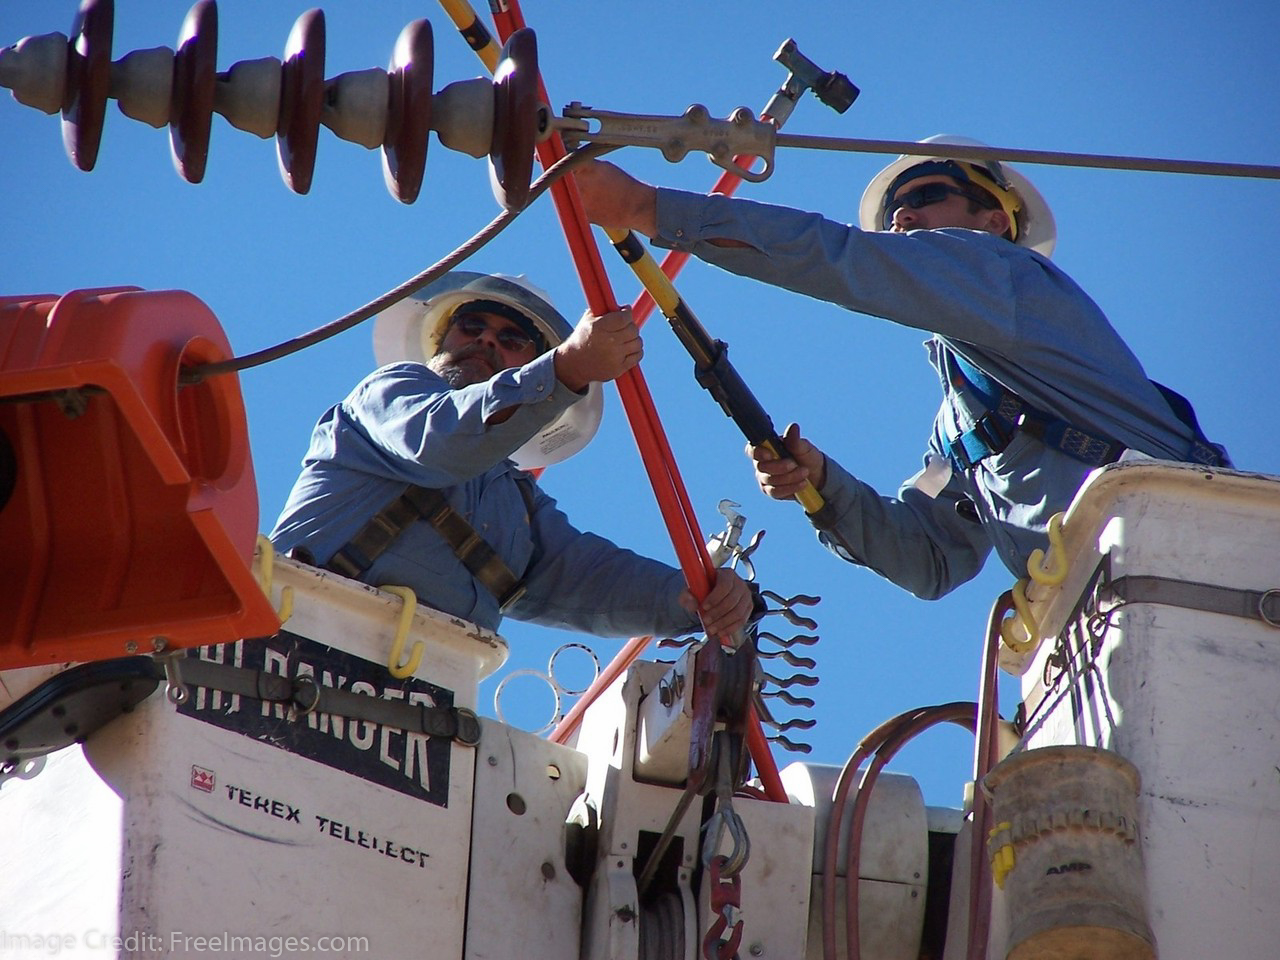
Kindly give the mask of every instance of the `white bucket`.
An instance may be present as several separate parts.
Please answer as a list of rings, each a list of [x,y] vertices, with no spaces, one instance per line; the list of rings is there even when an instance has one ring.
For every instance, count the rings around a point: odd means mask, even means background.
[[[1066,958],[1073,960],[1155,960],[1154,943],[1146,912],[1146,889],[1137,812],[1139,776],[1133,765],[1114,752],[1087,746],[1050,746],[1013,755],[994,768],[983,780],[993,805],[993,827],[988,843],[997,881],[1002,881],[1010,920],[1007,960]]]

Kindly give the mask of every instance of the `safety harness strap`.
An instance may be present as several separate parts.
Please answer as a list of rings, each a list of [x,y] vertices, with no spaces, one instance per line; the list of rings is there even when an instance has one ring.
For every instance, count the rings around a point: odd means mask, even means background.
[[[1107,582],[1099,588],[1100,598],[1128,603],[1156,603],[1262,621],[1272,627],[1280,628],[1280,587],[1263,591],[1247,590],[1148,575],[1126,575]]]
[[[1062,420],[1035,409],[955,352],[946,351],[954,366],[952,372],[971,388],[989,412],[980,417],[973,427],[961,433],[949,443],[952,460],[964,472],[984,459],[1005,450],[1019,430],[1029,433],[1050,448],[1058,450],[1089,466],[1098,467],[1116,461],[1125,450],[1125,446],[1106,437],[1081,430]]]
[[[1057,450],[1090,467],[1100,467],[1118,460],[1127,447],[1113,439],[1081,429],[1060,418],[1036,409],[957,353],[947,350],[953,379],[969,387],[988,410],[970,429],[961,433],[949,443],[951,459],[964,472],[989,456],[1003,452],[1019,430],[1032,435],[1049,447]],[[1224,447],[1209,442],[1202,432],[1189,402],[1174,391],[1152,380],[1177,417],[1192,430],[1194,438],[1184,457],[1186,461],[1212,466],[1230,466]]]
[[[498,601],[503,611],[524,595],[525,588],[519,577],[508,568],[502,559],[469,523],[451,507],[440,490],[409,484],[403,493],[375,515],[343,546],[336,551],[326,565],[330,570],[353,579],[359,579],[402,532],[419,519],[424,520],[439,532],[466,568]]]
[[[181,660],[180,675],[183,683],[266,702],[289,704],[302,716],[313,712],[366,721],[433,737],[448,738],[466,746],[478,745],[480,737],[480,721],[474,711],[461,707],[444,707],[390,700],[320,685],[308,676],[290,677],[189,657]]]

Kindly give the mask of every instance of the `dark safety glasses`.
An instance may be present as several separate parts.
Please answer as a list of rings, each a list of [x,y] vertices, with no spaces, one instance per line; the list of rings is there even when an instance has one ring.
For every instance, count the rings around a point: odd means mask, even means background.
[[[887,203],[881,229],[888,230],[892,227],[894,215],[899,208],[906,206],[915,210],[944,201],[948,196],[958,195],[974,201],[988,209],[995,209],[995,204],[990,199],[973,190],[969,190],[943,183],[935,182],[921,185],[905,192]]]
[[[527,351],[534,347],[535,341],[527,333],[515,326],[500,326],[493,331],[500,346],[505,350],[515,353]],[[493,329],[490,319],[481,313],[469,312],[457,312],[451,319],[452,324],[468,337],[477,338],[488,330]]]

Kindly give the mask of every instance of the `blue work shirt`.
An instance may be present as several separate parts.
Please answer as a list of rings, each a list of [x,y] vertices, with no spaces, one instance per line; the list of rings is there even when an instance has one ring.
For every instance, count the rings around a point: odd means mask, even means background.
[[[660,189],[657,196],[658,245],[686,251],[721,268],[866,314],[934,333],[926,345],[944,394],[923,458],[947,459],[950,442],[988,411],[971,387],[957,381],[950,354],[958,354],[1033,407],[1154,458],[1182,460],[1194,440],[1192,430],[1177,417],[1097,305],[1048,258],[989,233],[957,227],[896,233],[868,232],[810,213],[750,201]],[[834,519],[817,530],[821,542],[843,558],[868,567],[921,598],[936,599],[977,575],[992,547],[1015,577],[1025,576],[1028,554],[1047,545],[1047,521],[1067,507],[1091,468],[1020,430],[1005,450],[963,472],[953,468],[943,490],[931,498],[909,477],[894,497],[882,496],[828,457],[823,495]],[[963,500],[972,501],[976,522],[956,510]],[[714,238],[740,241],[748,247],[723,247],[706,242]]]
[[[315,427],[302,471],[270,538],[279,551],[305,546],[321,566],[410,484],[441,489],[452,508],[467,520],[525,583],[527,593],[506,611],[517,619],[604,636],[677,635],[699,629],[698,621],[677,604],[684,582],[679,570],[619,547],[604,538],[575,529],[552,499],[506,457],[581,397],[558,382],[550,352],[521,367],[503,370],[487,381],[456,389],[421,363],[403,362],[386,365],[365,378],[344,401],[328,410]],[[411,587],[421,602],[495,631],[502,617],[496,598],[470,574],[435,527],[420,519],[406,528],[362,576],[365,583]],[[517,407],[504,423],[486,423],[495,413]]]

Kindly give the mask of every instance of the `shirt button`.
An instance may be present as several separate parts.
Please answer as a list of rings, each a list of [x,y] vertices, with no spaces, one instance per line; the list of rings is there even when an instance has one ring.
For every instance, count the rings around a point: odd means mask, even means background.
[[[675,232],[675,236],[682,239],[685,235],[685,230],[677,228]]]
[[[545,387],[541,384],[537,384],[536,387],[537,392],[542,392],[544,388]]]

